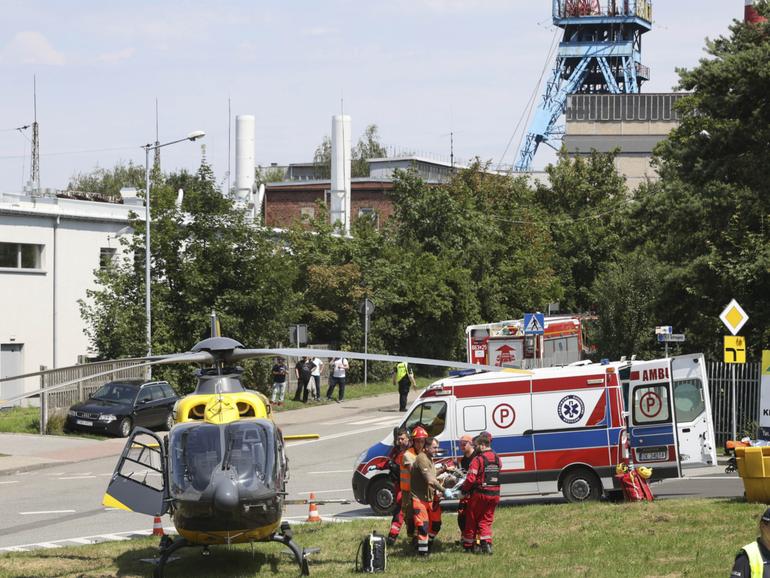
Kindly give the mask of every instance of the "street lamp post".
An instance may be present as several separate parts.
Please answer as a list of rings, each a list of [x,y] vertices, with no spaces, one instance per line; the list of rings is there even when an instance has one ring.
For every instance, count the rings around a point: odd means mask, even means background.
[[[187,140],[194,141],[205,136],[205,131],[194,131],[185,138],[172,141],[160,144],[147,144],[142,146],[146,154],[145,178],[146,212],[145,223],[146,229],[145,252],[145,278],[146,332],[146,344],[148,357],[152,355],[152,349],[151,340],[152,336],[151,313],[151,238],[150,191],[150,152],[163,147],[179,143]],[[148,379],[151,375],[151,368],[148,367]]]

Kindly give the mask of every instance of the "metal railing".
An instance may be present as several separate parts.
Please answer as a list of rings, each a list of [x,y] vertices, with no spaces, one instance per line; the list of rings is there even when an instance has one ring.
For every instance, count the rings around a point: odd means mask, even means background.
[[[126,360],[122,361],[99,362],[55,370],[40,377],[40,388],[52,388],[76,380],[81,380],[77,384],[41,393],[40,398],[40,433],[44,435],[50,414],[58,409],[68,408],[72,405],[85,400],[100,387],[110,381],[122,378],[143,378],[147,369],[134,367],[138,362]],[[111,370],[121,370],[121,368],[128,368],[108,375],[99,375]]]
[[[723,446],[725,441],[733,438],[733,427],[737,432],[737,437],[748,435],[753,438],[757,436],[758,431],[761,369],[761,364],[757,363],[735,364],[726,364],[722,362],[708,362],[707,366],[713,423],[717,446]],[[733,391],[735,391],[735,410],[736,422],[733,426]],[[735,377],[735,388],[733,388],[733,370]]]
[[[553,0],[553,14],[555,18],[564,18],[590,16],[636,16],[648,21],[652,22],[652,3],[648,0]]]

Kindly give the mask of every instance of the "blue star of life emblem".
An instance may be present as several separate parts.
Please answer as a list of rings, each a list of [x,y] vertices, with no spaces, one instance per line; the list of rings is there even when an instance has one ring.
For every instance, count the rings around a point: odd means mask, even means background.
[[[557,411],[561,420],[568,424],[573,424],[578,422],[583,417],[585,408],[583,401],[578,397],[574,395],[568,395],[560,400]]]

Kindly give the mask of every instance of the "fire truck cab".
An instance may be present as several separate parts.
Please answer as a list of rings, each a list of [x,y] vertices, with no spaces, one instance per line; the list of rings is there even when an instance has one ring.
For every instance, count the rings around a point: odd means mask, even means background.
[[[465,434],[475,435],[487,430],[492,436],[492,447],[502,460],[502,496],[562,493],[569,502],[599,499],[605,493],[618,488],[613,476],[615,465],[630,458],[636,464],[654,467],[653,480],[681,476],[683,468],[716,464],[715,445],[705,365],[702,354],[647,361],[625,361],[602,364],[585,362],[565,367],[476,373],[443,379],[426,388],[412,406],[401,424],[410,430],[419,424],[440,441],[441,460],[460,459],[459,438]],[[355,498],[381,515],[393,511],[396,484],[389,478],[388,455],[392,447],[392,435],[360,454],[352,481]]]

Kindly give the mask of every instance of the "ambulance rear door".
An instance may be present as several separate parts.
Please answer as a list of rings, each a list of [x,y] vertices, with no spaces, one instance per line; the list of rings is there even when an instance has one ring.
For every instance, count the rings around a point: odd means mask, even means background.
[[[674,405],[678,434],[678,447],[681,464],[683,468],[701,467],[715,465],[716,461],[715,439],[713,427],[708,382],[705,362],[702,354],[676,356],[671,359],[674,391]]]
[[[630,406],[629,429],[633,460],[636,465],[645,465],[653,468],[653,480],[681,476],[678,451],[677,433],[673,402],[670,358],[643,362],[633,362],[630,371],[628,402]]]
[[[539,493],[535,463],[532,430],[531,381],[529,376],[498,382],[470,384],[455,388],[455,412],[458,438],[465,434],[476,436],[484,430],[492,434],[492,449],[500,456],[502,467],[501,473],[502,491],[503,495],[528,494]]]

